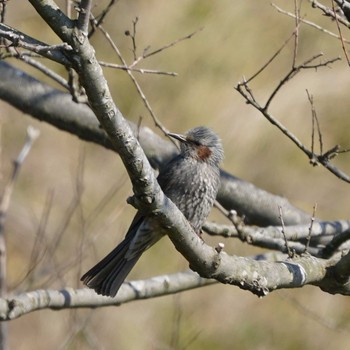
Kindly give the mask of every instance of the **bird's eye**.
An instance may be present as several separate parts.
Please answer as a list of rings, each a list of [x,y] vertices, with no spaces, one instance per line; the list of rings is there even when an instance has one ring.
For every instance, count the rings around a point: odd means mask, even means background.
[[[191,139],[190,142],[195,145],[198,146],[202,145],[201,144],[199,141]]]

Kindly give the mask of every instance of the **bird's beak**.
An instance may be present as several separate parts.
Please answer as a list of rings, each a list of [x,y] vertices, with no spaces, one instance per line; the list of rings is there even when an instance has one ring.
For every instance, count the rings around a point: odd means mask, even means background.
[[[181,142],[187,142],[187,140],[185,136],[180,134],[170,133],[168,133],[168,137],[169,136],[180,141]]]

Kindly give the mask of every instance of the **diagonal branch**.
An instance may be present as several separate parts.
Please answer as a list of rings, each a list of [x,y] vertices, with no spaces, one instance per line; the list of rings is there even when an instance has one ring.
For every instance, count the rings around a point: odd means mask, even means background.
[[[289,81],[297,74],[301,71],[307,69],[316,69],[320,67],[325,67],[339,60],[339,57],[318,63],[312,63],[318,58],[322,56],[322,54],[317,54],[304,61],[304,62],[296,66],[292,66],[289,72],[284,76],[273,90],[265,103],[266,104],[260,104],[256,99],[248,83],[252,79],[244,80],[237,84],[235,88],[245,99],[248,104],[250,104],[260,112],[272,125],[274,125],[306,154],[309,159],[311,164],[314,166],[320,164],[322,165],[340,179],[346,182],[350,183],[350,176],[330,163],[330,160],[340,153],[345,152],[337,145],[321,154],[317,154],[310,150],[291,132],[269,112],[269,108],[273,100],[277,94],[288,81]]]
[[[92,2],[92,0],[81,0],[78,11],[79,11],[79,13],[77,21],[77,27],[79,30],[87,35],[88,33],[89,20],[91,12]]]
[[[31,37],[7,25],[0,23],[0,37],[4,38],[11,42],[13,47],[21,47],[41,55],[42,56],[68,67],[71,66],[71,62],[67,58],[64,52],[67,51],[71,51],[71,47],[65,43],[57,45],[49,45]]]

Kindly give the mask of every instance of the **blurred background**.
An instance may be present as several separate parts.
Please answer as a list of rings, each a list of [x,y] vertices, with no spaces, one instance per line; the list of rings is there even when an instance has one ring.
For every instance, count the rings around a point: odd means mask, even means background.
[[[133,30],[133,22],[137,17],[136,36],[137,54],[141,55],[144,49],[154,50],[196,31],[196,35],[144,60],[138,67],[178,73],[177,77],[134,73],[155,113],[165,127],[174,132],[181,132],[198,125],[206,125],[214,129],[222,138],[225,150],[223,169],[272,193],[285,196],[297,207],[311,213],[317,203],[317,217],[325,220],[348,219],[349,186],[321,167],[312,167],[307,158],[284,136],[243,100],[233,87],[244,77],[248,78],[267,62],[294,30],[295,21],[272,7],[269,0],[223,1],[196,0],[163,1],[119,0],[106,18],[104,26],[116,43],[128,63],[133,62],[132,41],[124,32]],[[325,294],[316,287],[277,291],[262,299],[231,286],[214,285],[176,295],[93,310],[52,311],[48,310],[33,313],[9,322],[10,349],[305,349],[340,349],[348,346],[350,326],[350,298]],[[135,212],[125,201],[132,191],[125,169],[117,155],[98,146],[82,142],[75,137],[35,120],[0,101],[1,151],[1,194],[12,170],[12,164],[24,142],[27,126],[32,125],[42,132],[21,170],[13,195],[6,223],[8,258],[9,291],[15,293],[42,288],[82,287],[79,277],[122,239]],[[312,93],[323,136],[324,151],[338,144],[349,149],[350,72],[339,40],[309,26],[302,25],[300,31],[297,64],[323,51],[325,60],[340,56],[342,60],[327,68],[303,71],[284,87],[271,106],[272,114],[307,146],[311,144],[311,111],[306,92]],[[152,120],[126,72],[105,68],[105,73],[118,106],[126,118],[155,128]],[[130,278],[143,278],[184,270],[188,264],[165,238],[141,258]],[[12,0],[7,5],[6,23],[51,45],[60,42],[27,2]],[[256,97],[263,103],[277,84],[291,68],[293,49],[292,41],[264,73],[252,83]],[[304,1],[301,8],[301,16],[337,34],[337,25]],[[101,33],[97,32],[92,39],[99,60],[121,63]],[[226,240],[226,250],[237,255],[251,255],[262,251],[235,240]],[[342,154],[333,163],[350,174],[349,154]],[[53,82],[35,70],[13,60],[12,63],[54,86]],[[289,11],[294,12],[294,1],[277,0],[275,4]],[[94,1],[94,13],[98,14],[108,1]],[[221,223],[227,221],[214,211],[211,218]],[[49,64],[65,77],[64,68]],[[65,1],[57,1],[59,5],[65,8]],[[344,38],[349,33],[343,28]]]

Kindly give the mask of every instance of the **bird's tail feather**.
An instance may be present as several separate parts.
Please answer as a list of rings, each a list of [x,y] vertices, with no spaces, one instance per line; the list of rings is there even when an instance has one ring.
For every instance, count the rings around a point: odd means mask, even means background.
[[[81,281],[90,288],[94,289],[99,294],[114,297],[127,276],[142,254],[141,252],[129,259],[125,259],[125,255],[129,248],[132,237],[128,236],[123,241],[104,258],[81,277]]]

